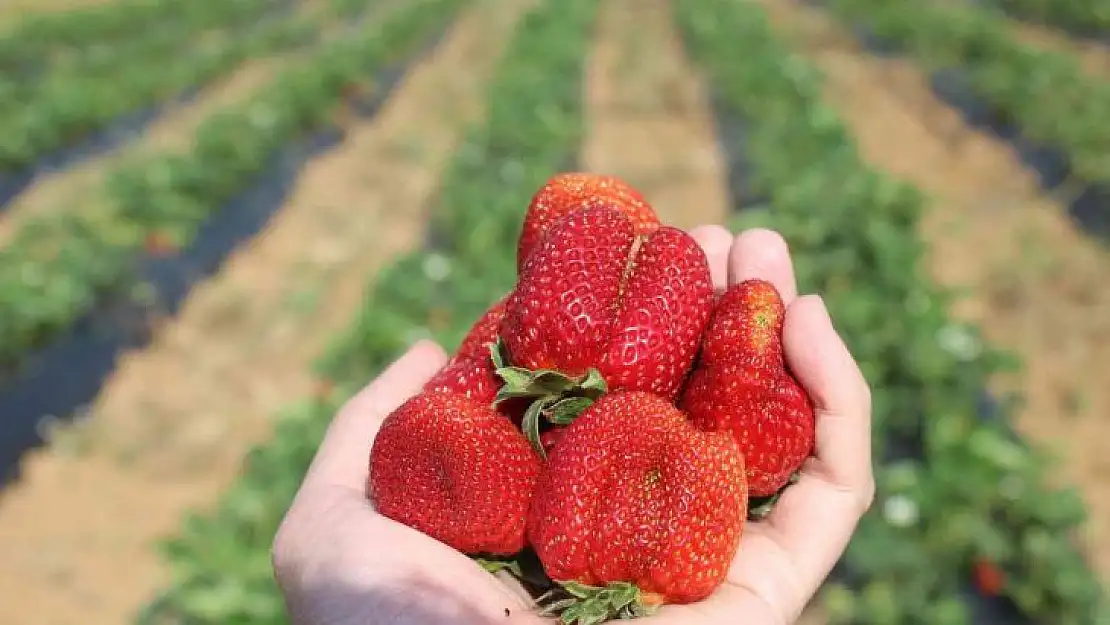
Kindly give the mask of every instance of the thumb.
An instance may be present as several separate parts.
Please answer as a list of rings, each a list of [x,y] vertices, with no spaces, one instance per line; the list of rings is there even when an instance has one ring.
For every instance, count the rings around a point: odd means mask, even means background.
[[[857,492],[869,505],[874,489],[871,456],[871,397],[869,387],[853,357],[835,329],[823,300],[818,295],[808,295],[795,300],[787,309],[784,324],[784,345],[787,363],[814,402],[816,421],[816,437],[815,454],[818,461],[809,466],[823,479],[842,489]]]
[[[346,403],[330,425],[302,485],[302,492],[321,487],[341,486],[355,490],[361,495],[367,481],[369,457],[372,443],[385,417],[403,403],[420,391],[423,386],[447,361],[447,356],[439,345],[431,341],[423,340],[413,346],[366,387]]]

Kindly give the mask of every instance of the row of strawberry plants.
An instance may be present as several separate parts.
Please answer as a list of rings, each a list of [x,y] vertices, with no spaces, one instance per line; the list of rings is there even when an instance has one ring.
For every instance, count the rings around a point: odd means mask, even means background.
[[[1110,1],[1106,0],[989,0],[990,3],[1021,19],[1059,27],[1073,33],[1085,35],[1106,36],[1110,31]]]
[[[149,155],[128,161],[108,176],[103,207],[95,211],[70,210],[29,221],[0,253],[0,363],[12,364],[68,327],[97,303],[107,290],[133,287],[133,260],[152,233],[174,241],[178,248],[190,241],[199,225],[236,193],[248,187],[282,146],[295,138],[327,126],[333,112],[360,79],[403,58],[436,27],[446,23],[447,17],[436,12],[457,6],[465,0],[422,0],[391,9],[388,18],[360,27],[357,31],[329,39],[307,57],[291,65],[240,104],[215,112],[200,124],[188,151]]]
[[[0,74],[9,77],[25,75],[54,61],[72,58],[104,46],[111,47],[135,38],[171,32],[183,24],[209,23],[214,15],[229,16],[253,12],[257,0],[195,0],[188,2],[173,0],[115,0],[107,3],[74,8],[63,12],[27,13],[0,34]],[[272,7],[275,3],[271,1],[266,3]]]
[[[953,70],[964,76],[975,93],[1003,123],[1015,125],[1027,139],[1059,151],[1066,157],[1071,174],[1078,180],[1088,183],[1110,183],[1110,125],[1105,124],[1105,111],[1110,110],[1110,83],[1088,75],[1073,56],[1020,42],[1004,20],[1000,20],[993,10],[969,3],[924,4],[881,0],[826,0],[822,3],[845,21],[865,26],[880,39],[893,42],[934,70]]]
[[[700,4],[676,3],[679,21],[692,54],[711,77],[725,109],[747,121],[746,153],[753,169],[749,183],[770,202],[760,219],[783,232],[792,246],[801,287],[822,293],[843,335],[859,359],[873,390],[879,494],[873,510],[864,518],[844,560],[853,584],[829,586],[826,603],[834,622],[951,624],[979,622],[962,596],[974,566],[1004,570],[1001,587],[979,589],[1005,595],[1027,616],[1044,623],[1081,625],[1110,617],[1101,589],[1072,542],[1085,513],[1076,493],[1049,488],[1039,454],[1013,440],[1001,420],[982,420],[980,402],[988,377],[1006,363],[1003,355],[984,345],[976,329],[957,322],[948,311],[951,296],[931,282],[922,264],[925,246],[917,230],[924,200],[918,192],[872,170],[863,163],[845,126],[821,100],[820,76],[778,40],[756,0],[708,0]],[[898,4],[907,17],[934,9]]]
[[[37,67],[27,67],[22,71],[7,70],[4,81],[0,83],[0,107],[7,110],[27,105],[31,97],[48,82],[64,81],[66,76],[70,77],[91,74],[104,78],[128,64],[147,62],[146,54],[151,52],[160,53],[168,49],[184,53],[204,37],[245,28],[262,19],[278,16],[292,8],[293,0],[244,0],[234,3],[198,2],[189,15],[137,30],[126,37],[100,42],[82,49],[69,51],[55,51],[49,59],[41,58],[36,60]]]
[[[488,92],[488,117],[470,131],[445,172],[432,219],[434,249],[410,253],[379,276],[349,328],[339,335],[319,369],[338,385],[332,396],[304,401],[281,415],[272,439],[249,453],[243,476],[211,515],[189,518],[180,535],[167,548],[177,574],[173,586],[138,619],[145,625],[179,623],[224,625],[282,623],[287,621],[269,569],[269,545],[325,429],[339,403],[419,337],[433,336],[451,349],[491,302],[510,288],[515,276],[515,241],[523,212],[531,194],[549,175],[572,164],[583,133],[580,84],[596,3],[589,0],[545,0],[524,17],[506,50]]]
[[[199,33],[185,34],[180,41],[158,37],[140,40],[139,45],[124,49],[128,57],[97,72],[82,64],[58,72],[46,81],[25,87],[21,96],[8,98],[9,106],[0,108],[0,126],[6,129],[0,139],[0,173],[18,171],[32,166],[40,159],[85,138],[109,125],[122,115],[160,104],[227,74],[248,58],[262,57],[311,43],[325,25],[346,19],[362,11],[367,3],[353,0],[328,0],[321,10],[274,17],[248,29],[237,29],[233,24],[197,50],[183,50],[182,45]],[[256,13],[261,13],[269,3],[265,0],[248,0],[256,3]]]

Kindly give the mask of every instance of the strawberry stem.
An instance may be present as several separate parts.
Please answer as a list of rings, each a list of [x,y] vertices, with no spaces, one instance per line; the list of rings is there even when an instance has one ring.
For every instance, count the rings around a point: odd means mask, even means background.
[[[504,343],[499,338],[489,345],[496,374],[505,382],[494,398],[494,406],[504,401],[515,398],[527,398],[533,400],[524,413],[522,424],[523,432],[543,458],[547,457],[540,440],[541,424],[543,420],[555,425],[566,425],[570,423],[595,401],[608,391],[607,383],[596,368],[591,368],[581,376],[570,376],[558,371],[546,369],[531,370],[509,364]]]
[[[645,593],[632,583],[626,582],[612,582],[603,587],[591,586],[574,582],[565,582],[560,584],[561,588],[552,591],[540,597],[536,602],[541,604],[539,615],[545,617],[558,616],[562,625],[596,625],[614,619],[629,619],[648,616],[656,612],[662,603],[662,597],[653,593]],[[551,601],[559,589],[567,596]]]

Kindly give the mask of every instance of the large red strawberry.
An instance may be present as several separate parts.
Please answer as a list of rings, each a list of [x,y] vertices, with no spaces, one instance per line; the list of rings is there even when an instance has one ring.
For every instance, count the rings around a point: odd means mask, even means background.
[[[809,396],[788,369],[784,356],[782,334],[785,309],[779,293],[770,282],[752,279],[730,287],[717,303],[704,337],[700,361],[683,394],[679,405],[701,429],[730,431],[738,442],[745,457],[750,493],[756,497],[770,496],[784,486],[813,450],[815,431],[814,409]]]
[[[583,600],[573,610],[619,616],[659,603],[690,603],[707,597],[724,580],[744,529],[748,501],[743,458],[735,442],[727,434],[699,431],[667,400],[645,392],[610,392],[588,408],[568,426],[554,446],[538,482],[529,513],[527,535],[547,574]],[[619,596],[621,605],[607,603]],[[603,587],[615,592],[601,593]]]
[[[493,304],[471,328],[463,340],[457,352],[445,366],[425,384],[425,389],[435,391],[448,391],[461,393],[486,404],[492,403],[502,382],[495,372],[489,345],[497,340],[497,333],[504,316],[507,296]]]
[[[606,207],[592,207],[567,214],[547,230],[539,247],[530,255],[509,298],[500,334],[510,365],[522,371],[553,371],[570,378],[581,378],[595,368],[609,390],[645,390],[673,400],[687,376],[712,309],[713,292],[707,259],[698,244],[684,231],[663,225],[647,235],[638,236],[636,225],[621,211]],[[511,388],[519,381],[505,378]]]
[[[620,210],[632,220],[638,234],[647,235],[661,225],[658,217],[641,193],[622,180],[614,176],[575,172],[556,174],[533,197],[527,210],[518,244],[518,270],[523,268],[526,259],[539,244],[544,232],[559,219],[576,210],[597,206],[606,206]]]
[[[512,555],[524,548],[527,511],[541,467],[539,457],[519,430],[490,406],[453,392],[423,392],[410,399],[386,418],[372,446],[367,494],[380,514],[418,530],[462,552],[470,554]]]

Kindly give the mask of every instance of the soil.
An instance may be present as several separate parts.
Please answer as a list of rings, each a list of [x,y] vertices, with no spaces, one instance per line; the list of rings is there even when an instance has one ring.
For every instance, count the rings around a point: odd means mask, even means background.
[[[1070,55],[1077,59],[1081,67],[1093,76],[1105,78],[1110,75],[1110,49],[1102,42],[1072,38],[1058,30],[1039,25],[1014,21],[1011,29],[1023,42],[1042,49]]]
[[[589,61],[586,76],[586,112],[588,133],[581,157],[582,166],[589,171],[619,175],[645,194],[665,222],[684,228],[710,223],[724,223],[730,207],[726,160],[718,144],[705,80],[685,56],[667,0],[612,0],[602,4],[596,44]]]
[[[289,201],[260,236],[233,254],[217,277],[196,286],[178,316],[161,329],[149,347],[124,357],[85,420],[56,434],[50,449],[30,455],[23,464],[23,478],[0,496],[0,622],[25,622],[30,609],[41,624],[117,625],[128,620],[167,580],[167,571],[152,547],[177,529],[183,513],[210,505],[236,476],[244,452],[267,435],[272,415],[280,408],[315,391],[310,364],[358,310],[368,280],[391,257],[421,243],[427,202],[433,197],[440,172],[467,122],[482,114],[484,87],[513,26],[530,0],[484,0],[462,17],[427,59],[409,71],[376,117],[352,127],[344,143],[307,164]]]
[[[1035,172],[1025,167],[1009,144],[972,128],[931,92],[926,74],[905,59],[872,57],[826,14],[797,0],[764,0],[776,24],[826,75],[825,97],[851,129],[866,160],[924,191],[930,200],[921,229],[930,249],[929,268],[939,283],[968,292],[954,307],[958,317],[977,323],[990,343],[1020,356],[1025,368],[1019,375],[999,376],[991,385],[997,391],[1021,389],[1025,405],[1014,417],[1016,427],[1025,439],[1053,452],[1061,460],[1053,476],[1058,483],[1076,486],[1087,503],[1089,514],[1085,552],[1104,580],[1110,579],[1110,458],[1103,448],[1110,431],[1110,388],[1105,385],[1105,372],[1110,369],[1110,283],[1105,278],[1110,252],[1075,227],[1064,207],[1040,190]]]
[[[5,0],[0,6],[0,29],[6,28],[20,19],[32,14],[41,13],[61,12],[103,4],[111,0]]]

